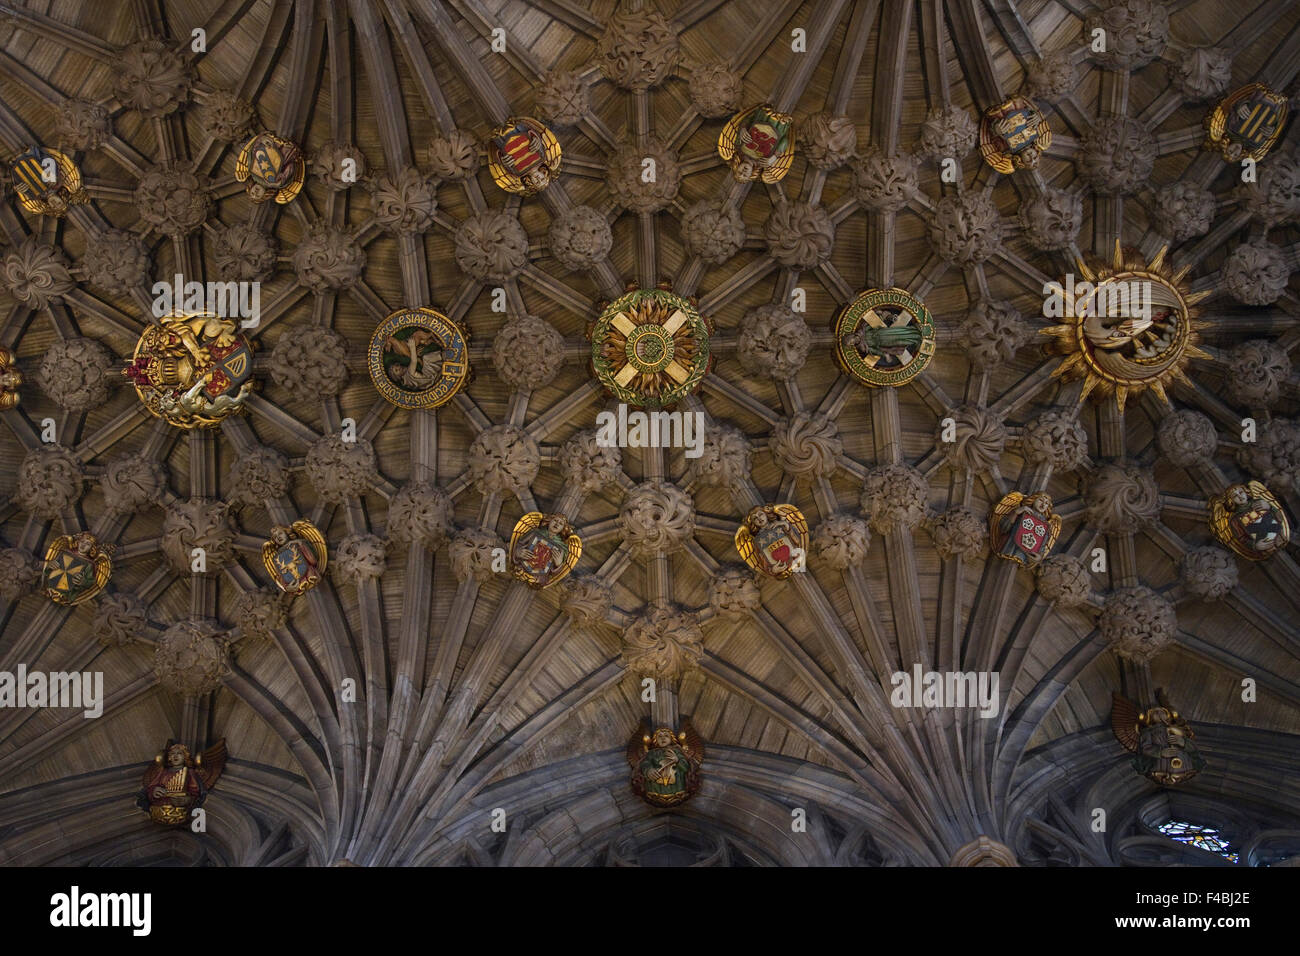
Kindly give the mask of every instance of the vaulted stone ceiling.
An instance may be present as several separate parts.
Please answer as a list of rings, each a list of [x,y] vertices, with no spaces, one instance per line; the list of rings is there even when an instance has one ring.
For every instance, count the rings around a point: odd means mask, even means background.
[[[91,200],[59,221],[0,205],[2,345],[14,350],[27,381],[1,432],[0,669],[102,670],[108,701],[99,720],[62,710],[0,710],[0,860],[25,863],[424,864],[862,864],[1199,862],[1207,855],[1151,833],[1170,816],[1219,824],[1263,863],[1300,853],[1300,629],[1296,548],[1254,564],[1216,547],[1205,501],[1234,480],[1261,479],[1297,514],[1300,464],[1296,250],[1300,171],[1292,123],[1252,184],[1202,145],[1202,117],[1222,93],[1256,79],[1289,93],[1300,65],[1300,11],[1284,0],[1090,3],[1085,0],[708,0],[577,4],[569,0],[134,0],[120,5],[34,0],[0,10],[0,141],[9,157],[35,142],[66,149],[80,164]],[[1117,240],[1151,258],[1162,245],[1204,300],[1202,349],[1166,407],[1150,392],[1118,408],[1050,375],[1061,359],[1044,353],[1043,286],[1084,256],[1109,257]],[[717,367],[685,407],[708,414],[706,454],[596,447],[591,429],[608,400],[589,372],[584,330],[602,300],[663,279],[715,321]],[[182,431],[148,415],[120,371],[149,319],[152,282],[175,275],[262,281],[256,396],[217,430]],[[475,381],[438,411],[400,411],[376,395],[364,363],[371,330],[394,308],[435,306],[469,327]],[[937,322],[938,351],[928,370],[906,387],[866,389],[840,374],[831,355],[833,316],[860,289],[895,285],[923,299]],[[677,678],[654,716],[689,715],[708,745],[703,790],[677,811],[654,811],[629,792],[623,746],[646,714],[638,672]],[[1136,774],[1106,724],[1114,689],[1150,704],[1159,685],[1191,721],[1209,765],[1192,781],[1165,791]],[[231,760],[209,802],[206,835],[155,827],[131,804],[141,771],[169,736],[199,747],[225,736]],[[585,542],[575,576],[540,593],[491,570],[491,556],[524,511],[565,511]],[[797,115],[798,155],[781,184],[739,186],[714,149],[725,118],[763,100]],[[522,201],[494,187],[481,154],[490,129],[510,115],[533,115],[555,128],[565,153],[560,181]],[[760,581],[739,565],[731,535],[752,505],[794,502],[813,528],[807,574]],[[1065,524],[1054,558],[1036,574],[989,555],[986,516],[1004,492],[1046,488]],[[1001,176],[981,161],[974,134],[981,111],[1023,89],[1045,109],[1054,137],[1038,168]],[[93,604],[60,608],[39,593],[36,560],[55,536],[85,528],[117,546],[111,583]],[[290,205],[251,205],[233,174],[238,145],[264,127],[300,144],[313,162],[304,192]],[[290,603],[275,596],[259,556],[270,526],[306,516],[330,542],[330,580]],[[924,669],[1000,672],[1000,714],[890,707],[891,673]],[[1084,21],[1110,30],[1110,53],[1089,56]],[[360,183],[342,181],[344,158],[364,158]],[[208,573],[191,574],[192,545],[206,548]],[[791,832],[792,809],[808,811],[807,832]],[[806,313],[788,310],[794,288],[806,290]],[[956,183],[939,177],[948,156],[960,162]],[[937,440],[948,416],[959,440]]]

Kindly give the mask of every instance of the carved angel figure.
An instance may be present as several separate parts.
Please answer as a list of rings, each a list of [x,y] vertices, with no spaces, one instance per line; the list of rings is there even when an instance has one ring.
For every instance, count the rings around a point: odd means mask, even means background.
[[[225,766],[227,755],[224,737],[195,758],[187,747],[169,739],[163,752],[158,754],[143,776],[141,791],[137,794],[137,805],[148,813],[154,822],[169,826],[177,826],[186,822],[192,810],[201,806],[210,790],[214,788]]]
[[[682,717],[680,733],[674,734],[669,727],[659,727],[650,732],[650,724],[646,721],[629,741],[626,755],[631,771],[630,781],[633,792],[654,807],[672,807],[683,803],[699,790],[701,783],[700,767],[704,758],[704,744],[688,717]]]
[[[1194,742],[1195,735],[1187,721],[1171,706],[1162,689],[1156,689],[1158,705],[1140,713],[1136,704],[1118,693],[1114,693],[1111,720],[1112,731],[1121,744],[1134,755],[1133,764],[1137,771],[1158,784],[1171,786],[1189,779],[1204,768],[1206,762]]]
[[[999,501],[990,519],[990,531],[994,552],[1003,559],[1015,561],[1023,567],[1034,568],[1050,553],[1060,533],[1062,520],[1052,512],[1052,498],[1042,491],[1026,496],[1019,492],[1010,492]]]

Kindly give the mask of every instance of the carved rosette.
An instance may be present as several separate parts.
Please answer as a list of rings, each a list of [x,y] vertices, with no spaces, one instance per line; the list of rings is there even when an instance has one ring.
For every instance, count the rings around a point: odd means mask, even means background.
[[[389,502],[387,529],[390,539],[431,549],[439,548],[453,533],[454,502],[445,491],[428,481],[418,481],[405,484]]]
[[[1259,181],[1241,185],[1240,192],[1243,203],[1254,219],[1268,229],[1297,221],[1300,217],[1300,157],[1295,153],[1278,152],[1270,158],[1269,162],[1260,166],[1257,173]]]
[[[718,119],[731,116],[740,109],[744,91],[742,76],[727,63],[714,62],[695,66],[691,71],[688,86],[688,93],[691,103],[700,114],[707,119]]]
[[[811,547],[816,563],[841,571],[861,565],[866,557],[870,541],[870,529],[866,521],[850,514],[835,514],[828,517],[813,529],[811,536]]]
[[[231,142],[245,140],[251,133],[256,123],[256,115],[252,105],[233,91],[216,89],[202,99],[198,112],[201,127],[217,140]]]
[[[731,618],[741,617],[757,609],[761,602],[761,594],[755,574],[747,566],[734,564],[721,566],[710,582],[709,591],[710,606],[718,615]]]
[[[113,356],[103,345],[92,339],[77,337],[56,342],[44,355],[36,373],[36,381],[42,390],[61,407],[69,411],[77,412],[101,406],[107,401],[113,380],[112,371]]]
[[[1024,92],[1033,99],[1041,99],[1050,102],[1056,102],[1066,98],[1076,89],[1078,81],[1077,70],[1068,50],[1062,49],[1046,55],[1027,68]]]
[[[1139,191],[1150,177],[1156,156],[1156,139],[1145,124],[1124,115],[1099,119],[1082,139],[1078,160],[1080,177],[1097,193],[1103,195],[1128,194]]]
[[[174,239],[182,239],[199,228],[211,212],[212,205],[207,178],[197,175],[193,163],[185,161],[174,161],[157,164],[145,170],[134,192],[134,203],[141,220],[165,235]]]
[[[84,475],[81,462],[70,450],[59,444],[43,444],[35,447],[26,454],[18,470],[15,500],[23,512],[40,518],[53,519],[69,513],[82,495]]]
[[[1046,464],[1059,471],[1069,471],[1089,464],[1087,434],[1077,418],[1059,411],[1049,410],[1026,423],[1022,431],[1020,440],[1023,455],[1030,464]]]
[[[1274,342],[1266,340],[1252,340],[1236,346],[1229,351],[1226,357],[1230,373],[1227,377],[1227,398],[1235,403],[1252,408],[1267,408],[1276,403],[1293,367],[1286,350]]]
[[[573,574],[565,580],[561,596],[561,609],[577,627],[595,628],[604,624],[606,612],[613,606],[613,588],[598,576],[593,574]]]
[[[907,464],[896,462],[871,469],[866,476],[860,502],[872,529],[881,534],[891,534],[898,526],[909,531],[916,528],[926,516],[929,487],[925,476]]]
[[[275,630],[285,626],[287,622],[290,596],[281,590],[257,589],[241,592],[234,605],[233,619],[239,630],[241,638],[268,641],[273,641]]]
[[[967,266],[989,259],[1001,246],[1004,228],[991,197],[982,191],[946,196],[936,203],[934,213],[929,225],[929,236],[932,247],[941,258],[956,265]]]
[[[360,277],[366,263],[366,253],[349,232],[330,228],[319,223],[299,243],[293,252],[292,265],[300,285],[317,294],[329,291],[339,291],[352,287]]]
[[[457,229],[455,240],[455,255],[458,266],[467,275],[480,282],[504,282],[517,276],[527,265],[528,238],[523,228],[516,217],[500,211],[488,210],[465,219]]]
[[[589,494],[598,492],[617,483],[621,467],[621,450],[616,446],[598,444],[596,431],[588,429],[577,433],[562,446],[559,456],[559,466],[566,482]]]
[[[98,642],[105,648],[115,648],[139,643],[148,636],[149,628],[148,605],[135,594],[128,592],[110,592],[101,594],[95,601],[93,632]]]
[[[1239,244],[1229,255],[1222,269],[1221,280],[1224,288],[1237,300],[1248,305],[1268,305],[1277,301],[1286,289],[1289,278],[1289,270],[1286,257],[1280,248],[1262,238],[1253,241]]]
[[[781,419],[773,426],[769,441],[769,447],[778,466],[788,475],[828,477],[836,471],[843,452],[843,446],[836,423],[830,418],[819,413],[802,411],[790,417]]]
[[[200,498],[173,501],[165,510],[162,532],[162,551],[174,569],[186,575],[194,573],[215,574],[235,559],[236,528],[226,502]],[[196,571],[194,549],[202,549],[204,568],[202,572]]]
[[[695,668],[703,654],[703,634],[695,614],[674,605],[663,603],[649,604],[628,626],[623,633],[622,662],[629,672],[639,678],[650,678],[675,687],[685,675]]]
[[[737,355],[742,365],[751,372],[781,381],[793,378],[805,364],[811,345],[811,332],[803,319],[784,305],[768,304],[748,311],[740,321],[737,348]]]
[[[799,125],[797,139],[799,150],[813,167],[829,171],[845,164],[853,155],[856,147],[857,131],[849,117],[824,111],[810,114]]]
[[[746,235],[745,224],[738,208],[719,199],[704,199],[686,208],[681,220],[681,233],[684,245],[688,254],[698,256],[707,263],[716,264],[726,261],[739,252],[744,243]]]
[[[706,487],[716,487],[729,488],[747,478],[751,471],[752,445],[743,433],[733,426],[723,423],[716,423],[706,428],[705,437],[700,456],[689,463],[686,478],[687,482]]]
[[[940,449],[952,468],[979,473],[989,471],[997,466],[1007,439],[1006,429],[1000,418],[985,406],[963,405],[947,411],[945,418],[952,418],[954,429],[952,441],[943,440],[946,430],[944,420],[940,422],[936,434]]]
[[[803,202],[777,203],[765,224],[764,235],[769,253],[778,263],[789,268],[812,269],[829,259],[834,241],[834,224],[824,207]]]
[[[231,466],[228,478],[228,500],[233,505],[259,506],[281,498],[289,491],[289,463],[286,457],[276,449],[260,445],[242,452]]]
[[[945,561],[954,557],[973,558],[982,557],[987,553],[988,541],[988,524],[986,519],[969,508],[958,506],[942,513],[929,522],[929,530],[937,552]]]
[[[1160,509],[1159,491],[1151,471],[1138,465],[1125,462],[1108,462],[1098,468],[1086,485],[1083,494],[1087,523],[1098,530],[1107,533],[1121,533],[1152,524],[1159,519]]]
[[[1238,570],[1234,557],[1226,550],[1211,545],[1191,549],[1184,554],[1179,566],[1179,578],[1184,589],[1190,594],[1203,601],[1211,602],[1220,600],[1238,586]]]
[[[268,372],[276,384],[296,394],[330,396],[338,394],[347,383],[349,376],[346,360],[346,339],[328,328],[312,328],[310,335],[281,334],[269,357]]]
[[[62,144],[77,150],[94,150],[104,145],[113,135],[112,119],[107,107],[101,103],[74,98],[65,100],[59,107],[57,131]]]
[[[1168,9],[1159,0],[1113,0],[1107,6],[1089,16],[1084,23],[1083,42],[1090,46],[1094,35],[1093,31],[1099,28],[1105,31],[1106,43],[1105,52],[1092,52],[1092,58],[1107,69],[1118,70],[1136,70],[1158,59],[1164,52],[1170,37]]]
[[[1184,50],[1177,59],[1170,62],[1167,66],[1170,81],[1174,87],[1185,99],[1195,102],[1217,98],[1226,92],[1231,81],[1232,59],[1229,50],[1216,47],[1195,47]]]
[[[136,513],[154,504],[160,504],[162,496],[167,488],[167,472],[158,461],[143,454],[137,453],[120,457],[108,463],[101,477],[100,482],[107,512]]]
[[[351,497],[363,495],[377,479],[376,461],[373,447],[368,440],[359,439],[349,442],[343,440],[340,434],[327,434],[314,442],[308,449],[305,462],[305,471],[308,479],[322,500],[329,503],[342,503]]]
[[[450,542],[448,551],[454,575],[458,581],[474,580],[481,584],[491,578],[494,573],[492,569],[493,551],[498,548],[504,548],[504,542],[493,532],[487,529],[476,527],[470,527],[457,532]]]
[[[321,145],[313,155],[310,164],[313,173],[325,188],[335,192],[347,189],[363,181],[367,167],[366,159],[363,152],[354,144],[330,141]]]
[[[565,346],[563,337],[551,324],[536,316],[522,315],[509,320],[499,330],[493,342],[493,364],[498,373],[507,384],[516,389],[531,390],[550,384],[563,366],[565,358]]]
[[[1119,657],[1138,663],[1148,662],[1176,640],[1177,618],[1173,605],[1165,598],[1144,585],[1117,590],[1107,597],[1098,620],[1098,627],[1103,638]]]
[[[613,244],[612,232],[607,219],[591,206],[579,206],[567,207],[552,221],[548,236],[551,253],[562,266],[571,271],[587,270],[608,256]]]
[[[229,226],[219,227],[214,237],[214,263],[218,277],[224,281],[261,281],[271,276],[276,266],[278,247],[274,236],[248,223],[236,223]]]
[[[543,77],[537,88],[535,98],[536,114],[554,126],[562,128],[576,126],[590,110],[590,95],[588,85],[577,71],[552,71]]]
[[[125,107],[139,112],[150,119],[166,116],[177,110],[187,100],[192,79],[189,64],[167,43],[159,39],[147,38],[135,42],[121,50],[113,65],[113,73],[117,98]]]
[[[12,249],[5,257],[1,266],[4,284],[19,303],[36,310],[46,309],[51,303],[61,301],[63,296],[74,288],[75,284],[66,258],[59,249],[29,237]]]
[[[1169,414],[1160,422],[1157,432],[1157,446],[1164,457],[1174,466],[1184,468],[1195,466],[1212,458],[1217,450],[1218,438],[1213,421],[1200,412],[1184,409]]]
[[[1214,195],[1207,189],[1191,182],[1177,182],[1163,186],[1157,190],[1154,208],[1156,230],[1171,241],[1176,243],[1208,233],[1216,211],[1216,201]]]
[[[1051,251],[1067,249],[1075,242],[1083,219],[1083,203],[1081,195],[1049,187],[1020,206],[1018,217],[1026,238],[1039,251]]]
[[[914,157],[900,152],[885,153],[874,146],[864,151],[854,168],[853,193],[858,202],[868,209],[883,212],[897,212],[919,193],[918,185],[917,162]]]
[[[957,341],[962,346],[973,366],[978,369],[992,369],[1013,360],[1018,350],[1033,338],[1033,329],[1009,302],[980,300],[971,309],[957,330]]]
[[[1063,554],[1046,557],[1036,570],[1036,586],[1040,595],[1056,607],[1063,608],[1079,607],[1088,604],[1092,595],[1092,580],[1088,570],[1080,560],[1072,556]]]
[[[955,106],[947,106],[930,110],[922,124],[914,152],[917,156],[941,161],[946,158],[960,159],[974,149],[979,134],[976,123],[967,111]]]
[[[15,601],[35,590],[43,565],[29,552],[21,548],[12,547],[0,549],[0,597],[7,601]]]
[[[108,229],[88,237],[85,253],[79,264],[84,279],[92,286],[111,295],[126,295],[135,289],[145,287],[151,270],[151,264],[147,249],[139,238],[126,230]]]
[[[540,468],[540,451],[535,440],[522,429],[513,425],[504,424],[493,426],[479,433],[472,443],[468,452],[468,474],[481,494],[519,495],[526,491],[536,477]]]
[[[406,167],[400,170],[376,176],[369,181],[375,223],[388,234],[424,233],[432,224],[437,205],[435,183],[415,167]]]
[[[344,580],[357,582],[379,578],[385,570],[386,542],[375,534],[351,534],[342,539],[332,551],[328,565]]]
[[[619,529],[633,554],[640,556],[667,554],[680,550],[693,535],[695,528],[695,514],[692,499],[676,485],[661,481],[645,481],[628,491],[618,517]]]
[[[189,619],[175,622],[159,636],[155,646],[155,672],[160,683],[167,689],[184,696],[200,696],[217,689],[231,672],[231,660],[229,634],[221,629],[214,621],[203,619]]]
[[[663,82],[676,68],[680,51],[676,25],[664,18],[661,14],[648,10],[618,12],[610,18],[597,46],[596,59],[603,74],[616,85],[628,91],[642,92]]]
[[[1300,423],[1287,419],[1276,417],[1261,425],[1255,442],[1243,444],[1238,454],[1238,461],[1247,472],[1263,481],[1271,488],[1300,490]]]
[[[681,170],[677,154],[656,138],[649,136],[643,145],[634,141],[623,144],[610,158],[607,169],[607,186],[619,205],[635,213],[656,212],[665,208],[677,197],[681,183]],[[648,182],[642,178],[648,168],[645,164],[646,159],[653,159],[653,175]]]

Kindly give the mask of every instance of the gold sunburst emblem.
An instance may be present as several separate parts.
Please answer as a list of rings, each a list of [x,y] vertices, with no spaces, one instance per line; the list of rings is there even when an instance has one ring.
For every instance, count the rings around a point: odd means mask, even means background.
[[[1190,265],[1174,272],[1165,261],[1167,247],[1161,248],[1150,262],[1134,250],[1122,250],[1117,240],[1110,263],[1075,262],[1083,281],[1076,284],[1072,275],[1063,283],[1050,283],[1043,316],[1065,320],[1040,332],[1053,337],[1053,350],[1066,356],[1052,374],[1066,381],[1083,379],[1080,401],[1095,391],[1100,395],[1114,394],[1118,409],[1123,412],[1128,397],[1149,389],[1167,403],[1166,387],[1176,380],[1190,384],[1183,369],[1191,358],[1211,358],[1197,346],[1199,330],[1210,324],[1196,321],[1195,305],[1210,295],[1210,289],[1193,294],[1185,280]]]

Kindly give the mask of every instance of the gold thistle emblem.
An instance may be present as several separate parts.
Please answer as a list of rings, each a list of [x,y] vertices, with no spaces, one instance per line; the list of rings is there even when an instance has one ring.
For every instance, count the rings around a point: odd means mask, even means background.
[[[253,389],[252,345],[237,329],[236,322],[209,312],[194,314],[177,313],[161,318],[159,325],[150,323],[139,340],[131,362],[122,373],[133,382],[140,399],[151,413],[180,428],[214,427],[229,415],[241,411]]]
[[[662,288],[638,291],[635,287],[605,307],[587,332],[592,348],[592,372],[615,399],[632,406],[669,407],[697,389],[714,364],[709,345],[713,325],[700,315],[694,302]]]
[[[1206,130],[1205,148],[1219,152],[1227,162],[1239,162],[1245,159],[1262,160],[1278,140],[1288,115],[1288,100],[1285,95],[1278,93],[1259,83],[1253,83],[1230,93],[1211,110],[1204,122]]]
[[[998,502],[990,518],[991,547],[998,557],[1015,562],[1026,568],[1036,567],[1049,555],[1059,536],[1062,524],[1061,517],[1053,513],[1052,497],[1041,491],[1027,496],[1019,492],[1009,492]]]
[[[1051,145],[1052,135],[1048,121],[1035,105],[1025,97],[1015,96],[986,110],[981,119],[979,131],[979,149],[984,160],[999,173],[1009,174],[1019,169],[1031,169],[1037,166],[1041,155]]]
[[[862,292],[841,311],[834,324],[836,362],[844,372],[865,385],[875,387],[896,387],[912,380],[927,367],[935,352],[935,329],[931,315],[921,302],[902,289],[893,288],[886,290],[876,289]]]
[[[320,583],[327,563],[328,553],[324,536],[310,521],[300,520],[287,527],[277,525],[271,529],[270,537],[262,546],[262,557],[264,565],[280,590],[292,595],[298,595],[313,589]]]
[[[735,179],[739,182],[751,182],[760,180],[765,183],[775,183],[784,178],[790,169],[795,151],[795,134],[792,115],[775,111],[769,104],[763,104],[737,114],[726,123],[719,137],[717,149],[720,157],[730,165]]]
[[[808,525],[800,510],[793,505],[783,503],[774,505],[762,505],[751,510],[735,534],[735,545],[744,562],[754,570],[777,579],[786,579],[794,573],[805,570],[808,541]]]
[[[1167,404],[1166,387],[1173,381],[1189,382],[1183,370],[1190,358],[1211,358],[1197,346],[1199,330],[1209,324],[1195,321],[1195,305],[1212,293],[1208,290],[1192,294],[1184,279],[1191,266],[1173,272],[1165,263],[1165,247],[1148,264],[1140,254],[1130,251],[1126,257],[1117,240],[1111,264],[1092,267],[1080,260],[1075,265],[1085,281],[1075,284],[1070,276],[1065,283],[1050,283],[1043,315],[1066,321],[1039,331],[1054,338],[1053,350],[1066,356],[1052,374],[1066,380],[1083,378],[1080,402],[1096,389],[1099,395],[1114,392],[1118,409],[1123,412],[1128,396],[1149,388]]]
[[[564,515],[531,512],[522,516],[515,526],[510,540],[509,559],[511,573],[518,579],[539,590],[555,585],[572,571],[581,556],[582,543]]]
[[[368,349],[368,367],[374,386],[386,400],[397,406],[411,409],[436,407],[445,404],[472,378],[468,360],[468,337],[460,327],[444,314],[428,308],[401,309],[391,314],[374,330]]]
[[[10,163],[16,197],[24,210],[33,214],[63,217],[71,205],[87,203],[89,198],[83,186],[80,172],[74,162],[61,151],[33,145],[29,150]]]
[[[101,544],[90,532],[79,532],[73,535],[56,537],[46,554],[43,576],[46,595],[55,603],[70,606],[81,604],[97,595],[108,583],[112,570],[111,554],[114,549],[111,545]]]
[[[559,176],[563,152],[554,133],[542,123],[530,117],[509,118],[506,123],[494,129],[487,145],[488,168],[496,185],[507,192],[530,196],[539,193]]]
[[[0,346],[0,410],[13,408],[18,405],[20,398],[18,389],[24,383],[24,377],[16,365],[16,360],[12,351]]]
[[[1289,522],[1280,502],[1262,482],[1251,480],[1245,483],[1234,484],[1210,499],[1210,528],[1220,541],[1239,555],[1250,560],[1263,560],[1284,549],[1288,545],[1290,532]]]
[[[255,204],[273,200],[279,204],[286,204],[297,196],[304,183],[305,167],[301,151],[295,144],[268,132],[262,132],[252,137],[242,148],[236,160],[235,180],[244,184],[248,196]]]

